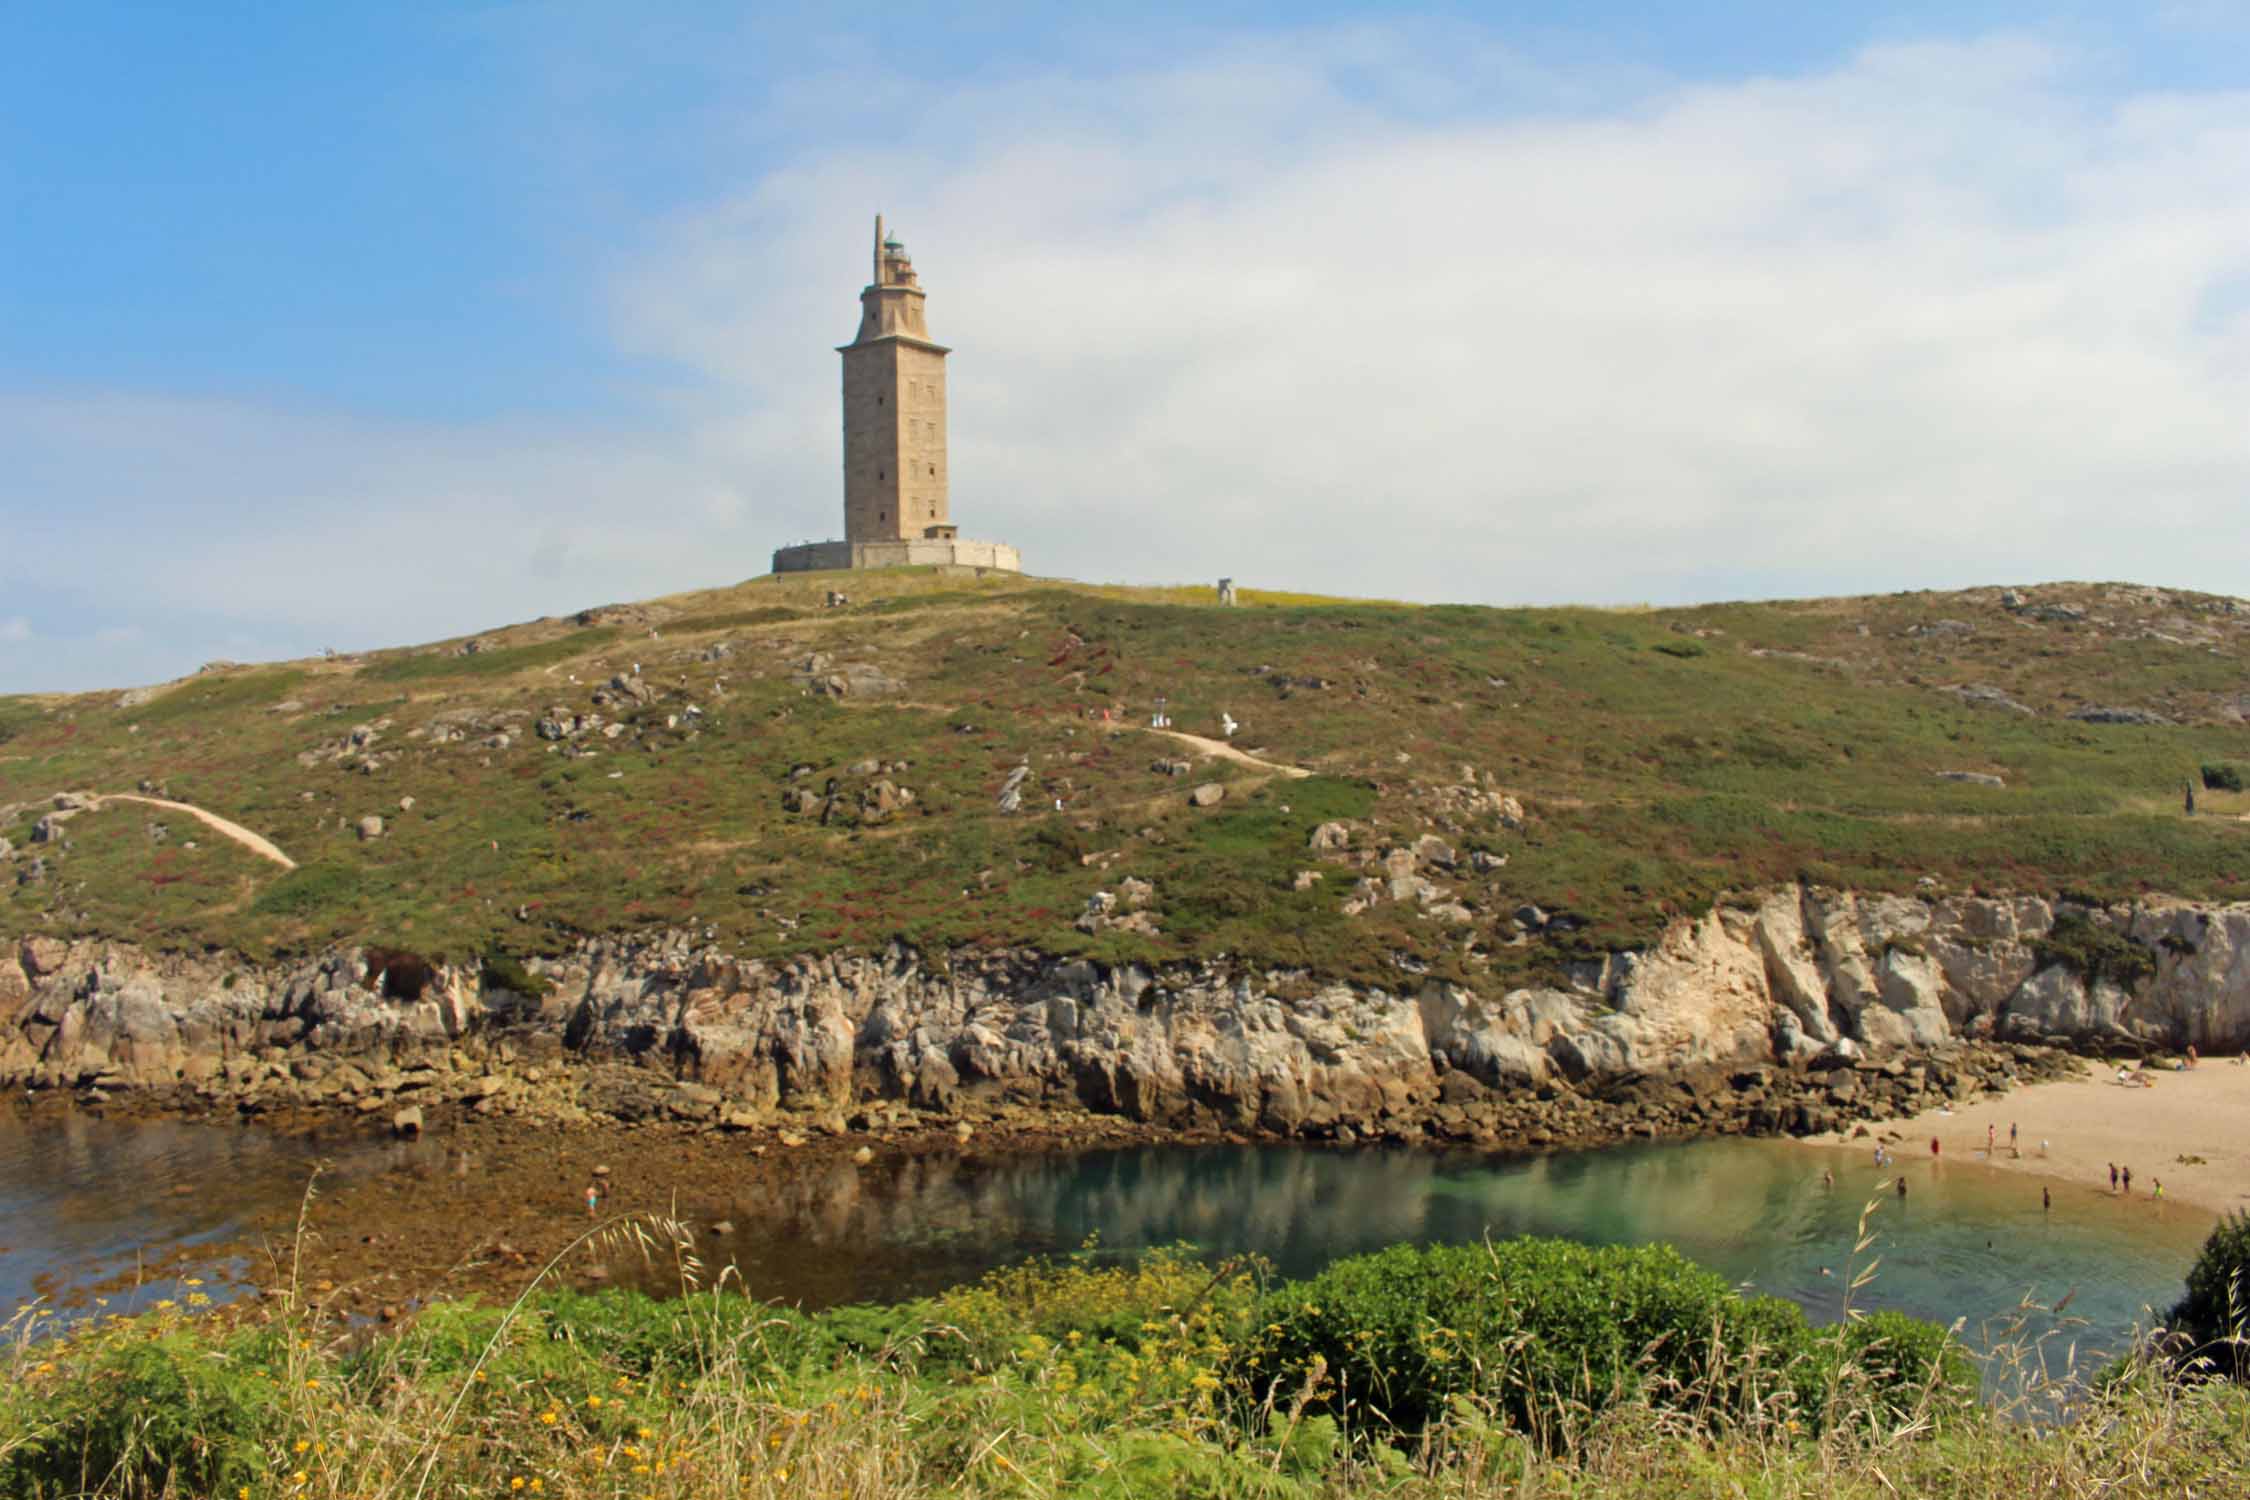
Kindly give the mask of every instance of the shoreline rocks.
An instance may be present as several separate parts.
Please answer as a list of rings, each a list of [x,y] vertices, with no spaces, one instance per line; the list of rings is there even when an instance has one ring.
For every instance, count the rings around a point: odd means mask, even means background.
[[[1491,993],[1433,980],[1384,989],[1206,964],[1110,967],[1013,951],[928,962],[914,953],[748,961],[679,933],[594,940],[526,968],[546,993],[526,995],[392,950],[341,949],[283,966],[146,952],[123,943],[32,937],[0,947],[0,1082],[109,1098],[112,1107],[252,1115],[308,1111],[438,1128],[448,1117],[660,1121],[695,1130],[825,1132],[1084,1110],[1154,1127],[1312,1140],[1451,1141],[1525,1150],[1707,1132],[1814,1133],[2072,1069],[2068,1052],[2231,1051],[2250,1043],[2250,907],[2158,902],[2099,909],[2024,897],[1910,897],[1785,888],[1677,924],[1652,948],[1577,965],[1567,982]]]

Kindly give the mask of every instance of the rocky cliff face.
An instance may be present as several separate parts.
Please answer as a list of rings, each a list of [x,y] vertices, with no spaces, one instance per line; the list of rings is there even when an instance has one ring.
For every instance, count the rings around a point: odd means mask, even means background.
[[[1591,964],[1570,985],[1484,996],[1441,982],[1384,990],[1196,966],[1155,972],[1005,953],[933,966],[908,953],[770,965],[739,960],[679,936],[597,941],[535,968],[549,991],[540,997],[479,984],[476,975],[352,950],[272,969],[149,953],[107,942],[27,938],[0,953],[0,1079],[32,1086],[187,1089],[208,1099],[278,1097],[375,1111],[408,1092],[493,1109],[545,1083],[555,1108],[647,1112],[749,1127],[791,1110],[830,1114],[880,1102],[971,1114],[1006,1105],[1068,1105],[1160,1123],[1331,1136],[1429,1121],[1475,1136],[1492,1124],[1529,1128],[1504,1102],[1634,1096],[1660,1081],[1715,1073],[1740,1095],[1723,1109],[1688,1090],[1648,1118],[1693,1124],[1713,1108],[1751,1128],[1819,1127],[1814,1104],[1912,1104],[1928,1076],[1920,1060],[1976,1043],[2234,1049],[2250,1046],[2250,906],[2061,907],[2033,898],[1912,898],[1788,889],[1675,926],[1656,948]],[[1869,1090],[1832,1077],[1841,1068],[1893,1084]],[[1796,1077],[1805,1086],[1768,1100],[1771,1081]]]

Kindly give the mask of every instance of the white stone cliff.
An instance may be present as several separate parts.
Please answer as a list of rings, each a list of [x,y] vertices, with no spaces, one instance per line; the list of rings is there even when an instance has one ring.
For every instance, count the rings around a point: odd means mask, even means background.
[[[626,1064],[687,1090],[715,1119],[894,1100],[944,1110],[995,1102],[1060,1103],[1152,1121],[1314,1134],[1416,1116],[1465,1091],[1579,1090],[1714,1067],[1875,1065],[1974,1040],[2231,1051],[2250,1047],[2250,908],[2153,901],[2128,907],[2062,908],[2095,931],[2139,945],[2152,971],[2130,988],[2039,955],[2058,907],[2032,897],[1927,899],[1788,889],[1676,924],[1651,951],[1612,956],[1574,984],[1483,996],[1446,982],[1387,990],[1185,964],[1158,971],[1008,953],[931,965],[912,953],[748,963],[677,936],[592,941],[537,968],[553,987],[542,999],[478,986],[475,972],[439,969],[423,983],[369,984],[366,954],[342,949],[294,966],[257,967],[208,958],[153,955],[112,942],[29,937],[0,949],[0,1080],[44,1087],[219,1087],[267,1077],[334,1101],[399,1070]]]

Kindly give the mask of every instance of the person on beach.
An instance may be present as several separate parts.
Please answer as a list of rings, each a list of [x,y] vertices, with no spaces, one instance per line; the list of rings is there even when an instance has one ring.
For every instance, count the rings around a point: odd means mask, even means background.
[[[1902,1174],[1896,1181],[1896,1191],[1898,1197],[1902,1202],[1907,1198],[1908,1188],[1906,1181]]]
[[[2129,1165],[2121,1168],[2120,1173],[2123,1194],[2129,1197],[2131,1188],[2132,1174]]]
[[[1988,1130],[1987,1151],[1988,1157],[1994,1154],[1996,1147],[1996,1126],[1988,1121]]]
[[[591,1218],[597,1215],[601,1198],[600,1184],[595,1180],[589,1180],[584,1191],[584,1199],[587,1217]]]
[[[1823,1187],[1832,1189],[1834,1185],[1833,1173],[1830,1169],[1824,1168],[1822,1175]]]
[[[1931,1143],[1931,1152],[1934,1160],[1938,1158],[1940,1154],[1940,1143],[1939,1138],[1933,1135]]]
[[[2163,1193],[2163,1189],[2161,1179],[2153,1179],[2152,1194],[2152,1200],[2161,1200]]]
[[[2012,1120],[2010,1130],[2010,1146],[2012,1155],[2020,1157],[2020,1151],[2018,1145],[2018,1126]]]
[[[2117,1165],[2113,1162],[2108,1164],[2110,1190],[2113,1194],[2118,1190],[2119,1174]]]
[[[2052,1205],[2051,1190],[2043,1185],[2042,1190],[2042,1202],[2043,1212],[2051,1212]]]

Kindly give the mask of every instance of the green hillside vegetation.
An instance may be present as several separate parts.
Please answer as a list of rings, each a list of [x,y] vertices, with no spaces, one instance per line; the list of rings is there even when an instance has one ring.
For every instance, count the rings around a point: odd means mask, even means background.
[[[555,951],[581,934],[685,926],[748,955],[1014,946],[1114,960],[1219,957],[1370,981],[1429,972],[1496,987],[1650,937],[1730,892],[1801,879],[1879,890],[1992,888],[2110,899],[2156,891],[2227,900],[2249,895],[2250,798],[2203,769],[2250,763],[2250,607],[2211,597],[2104,584],[1651,610],[1424,607],[1250,592],[1228,610],[1206,589],[1145,590],[904,573],[775,579],[497,630],[477,639],[353,658],[213,669],[150,693],[0,700],[0,930],[97,934],[260,957],[353,940],[449,958]],[[1313,828],[1347,821],[1362,852],[1438,833],[1459,855],[1437,878],[1447,911],[1389,898],[1344,916],[1361,870],[1311,854]],[[176,813],[121,802],[68,817],[49,844],[32,841],[57,792],[128,793],[143,785],[266,834],[300,865],[288,873]],[[1217,737],[1222,711],[1241,722],[1234,746],[1317,774],[1305,781],[1198,753],[1145,727],[1161,694],[1178,729]],[[1147,927],[1077,923],[1090,897],[1132,875],[1155,885]],[[2086,722],[2067,715],[2090,706],[2133,710],[2166,722]],[[538,722],[592,713],[605,723],[543,740]],[[1525,903],[1565,918],[1524,934],[1509,915]],[[1029,765],[1018,813],[997,804],[1017,766]],[[1228,793],[1214,808],[1190,807],[1189,790],[1216,780]],[[1941,779],[1949,771],[2002,777],[2002,787]],[[886,806],[878,782],[911,791],[911,804]],[[604,687],[640,666],[632,697]]]

